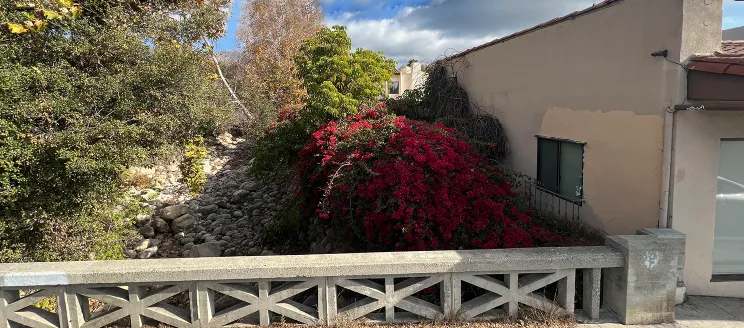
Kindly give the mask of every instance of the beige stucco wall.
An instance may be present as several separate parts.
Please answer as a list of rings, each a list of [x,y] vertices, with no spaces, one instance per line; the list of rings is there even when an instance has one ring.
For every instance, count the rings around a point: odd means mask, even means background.
[[[389,97],[395,98],[402,95],[405,91],[418,88],[422,86],[426,78],[426,73],[422,69],[422,64],[418,62],[414,62],[411,66],[406,66],[400,69],[400,73],[393,76],[392,81],[399,81],[399,94],[389,94]]]
[[[620,233],[633,233],[636,227],[651,227],[656,224],[661,182],[660,178],[662,137],[663,118],[658,115],[638,115],[631,111],[600,111],[574,110],[554,107],[549,109],[544,115],[539,134],[549,136],[586,142],[584,153],[584,191],[586,203],[584,211],[593,215],[584,218],[587,222],[605,231]]]
[[[671,223],[673,228],[688,235],[686,247],[686,260],[684,274],[684,279],[690,294],[744,297],[744,282],[710,282],[712,274],[712,260],[714,235],[718,163],[721,138],[744,138],[744,111],[723,112],[719,111],[681,111],[676,113],[673,179],[672,212]]]
[[[649,55],[656,50],[670,49],[670,60],[680,60],[684,0],[625,0],[616,5],[473,52],[458,59],[465,62],[457,68],[459,79],[474,101],[503,122],[513,151],[506,164],[516,170],[535,177],[537,156],[535,135],[561,137],[586,142],[584,181],[585,204],[582,208],[581,218],[610,234],[627,234],[644,227],[656,227],[658,223],[662,164],[662,143],[665,109],[678,100],[680,67]]]

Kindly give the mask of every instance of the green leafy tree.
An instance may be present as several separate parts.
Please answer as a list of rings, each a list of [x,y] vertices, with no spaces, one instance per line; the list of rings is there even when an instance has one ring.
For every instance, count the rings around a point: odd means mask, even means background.
[[[281,112],[277,124],[272,126],[258,142],[255,152],[255,160],[252,168],[253,172],[281,171],[297,162],[299,152],[310,138],[310,134],[323,124],[329,121],[348,114],[356,113],[360,106],[372,107],[379,101],[380,95],[385,93],[384,86],[390,79],[395,67],[395,61],[387,58],[381,53],[363,49],[351,50],[352,44],[344,26],[335,26],[331,28],[322,28],[313,38],[304,40],[300,48],[300,54],[294,57],[299,76],[303,81],[302,85],[307,91],[304,108]]]
[[[355,52],[351,51],[352,43],[346,32],[346,28],[342,26],[335,26],[331,28],[323,28],[313,38],[305,40],[300,48],[300,55],[295,57],[295,62],[298,68],[299,75],[303,80],[303,87],[307,90],[306,105],[321,120],[356,112],[359,106],[372,106],[378,101],[378,97],[385,92],[384,87],[386,82],[390,80],[395,67],[395,61],[387,58],[381,53],[359,48]]]
[[[164,147],[183,143],[196,135],[210,133],[229,123],[233,109],[229,96],[218,82],[210,56],[211,51],[203,40],[222,35],[224,13],[220,9],[227,1],[191,0],[83,0],[75,3],[65,0],[32,0],[21,6],[4,1],[0,5],[0,31],[0,154],[0,239],[0,257],[0,261],[80,259],[117,257],[115,250],[121,248],[126,222],[121,212],[110,210],[124,198],[120,187],[122,171],[128,166],[145,164]]]

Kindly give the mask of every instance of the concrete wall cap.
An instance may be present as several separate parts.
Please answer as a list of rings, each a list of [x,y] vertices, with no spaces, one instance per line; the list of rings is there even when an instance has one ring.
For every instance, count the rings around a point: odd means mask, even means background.
[[[286,279],[304,277],[406,275],[457,272],[503,272],[516,271],[523,272],[583,268],[621,267],[624,263],[623,254],[608,246],[591,247],[539,248],[514,249],[411,252],[313,255],[215,258],[188,258],[143,260],[62,262],[50,263],[22,263],[0,264],[0,287],[39,286],[90,284],[108,284],[199,281],[210,280]]]

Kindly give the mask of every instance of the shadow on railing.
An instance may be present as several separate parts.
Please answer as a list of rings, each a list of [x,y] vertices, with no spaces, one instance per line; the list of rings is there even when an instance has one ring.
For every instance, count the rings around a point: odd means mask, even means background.
[[[514,191],[523,199],[527,199],[528,205],[533,210],[541,212],[550,213],[561,219],[576,220],[580,220],[582,207],[583,203],[583,199],[574,200],[568,199],[563,196],[547,190],[541,187],[539,182],[535,178],[526,176],[516,178],[516,182],[513,187]]]

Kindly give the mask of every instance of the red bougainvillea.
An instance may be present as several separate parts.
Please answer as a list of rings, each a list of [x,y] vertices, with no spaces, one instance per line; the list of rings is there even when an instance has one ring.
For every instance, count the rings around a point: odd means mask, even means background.
[[[417,250],[530,247],[552,245],[560,242],[560,237],[554,236],[545,228],[532,224],[530,215],[510,204],[514,195],[511,185],[501,180],[499,170],[487,165],[482,157],[468,143],[461,139],[449,128],[386,114],[378,108],[328,123],[315,133],[300,154],[301,159],[298,165],[300,181],[300,194],[306,214],[320,217],[325,225],[343,234],[339,240],[348,243],[349,248],[368,250]]]

